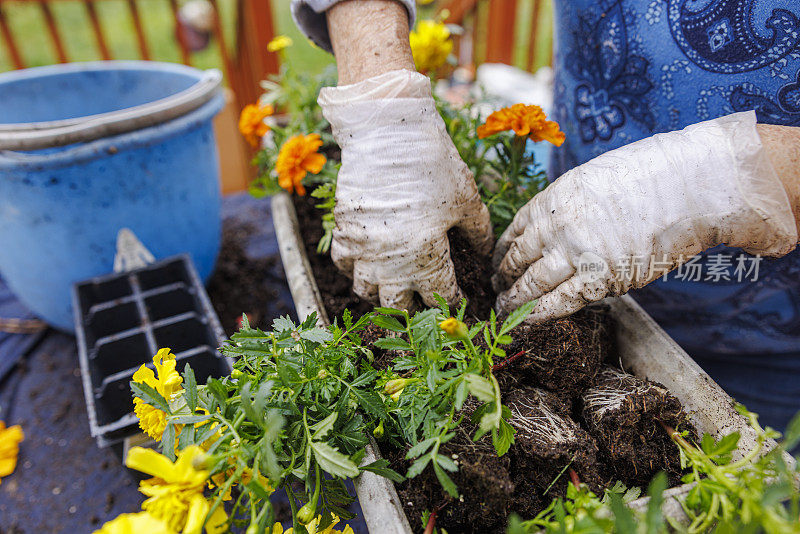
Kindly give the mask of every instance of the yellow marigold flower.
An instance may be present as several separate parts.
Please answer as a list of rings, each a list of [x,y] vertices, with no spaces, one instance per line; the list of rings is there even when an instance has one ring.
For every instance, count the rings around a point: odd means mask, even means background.
[[[557,122],[546,120],[546,116],[541,107],[534,105],[527,105],[519,103],[509,107],[493,112],[487,119],[484,125],[479,126],[477,132],[480,140],[500,132],[512,129],[518,137],[528,136],[531,140],[538,142],[544,140],[548,141],[556,146],[560,146],[565,141],[565,134],[561,131]]]
[[[0,421],[0,484],[1,478],[12,474],[16,467],[19,450],[19,443],[24,440],[24,433],[19,425],[15,425],[7,428],[4,421]]]
[[[278,35],[269,42],[266,49],[270,52],[276,52],[280,50],[284,49],[293,45],[293,40],[289,36],[283,35]]]
[[[349,525],[345,525],[343,530],[339,530],[334,528],[340,521],[338,517],[333,513],[333,520],[331,524],[324,529],[318,531],[317,526],[320,524],[321,516],[315,518],[305,526],[309,534],[354,534],[353,530]],[[272,534],[292,534],[293,530],[292,528],[284,530],[280,523],[275,523],[272,530]]]
[[[252,104],[247,104],[241,112],[238,125],[239,130],[249,144],[254,148],[258,148],[262,138],[271,128],[263,122],[266,117],[271,115],[275,112],[273,106],[268,104],[263,106]]]
[[[131,448],[126,459],[126,466],[153,476],[153,478],[140,482],[139,491],[148,497],[142,505],[143,510],[166,523],[172,530],[186,534],[200,534],[203,524],[211,506],[203,493],[210,471],[194,467],[202,464],[203,449],[196,445],[191,445],[178,452],[175,463],[153,450],[140,447]],[[206,526],[206,532],[214,534],[225,531],[224,525],[228,518],[224,510],[221,506],[214,511]]]
[[[445,24],[431,20],[422,20],[417,24],[417,28],[410,33],[410,44],[416,68],[422,72],[433,71],[444,65],[453,49],[450,31]]]
[[[150,386],[163,396],[168,402],[174,394],[181,392],[182,377],[176,370],[175,354],[171,354],[170,349],[165,348],[158,351],[153,360],[157,375],[144,364],[133,375],[133,382],[144,383]],[[144,432],[157,441],[161,440],[166,424],[166,414],[161,410],[146,403],[141,399],[135,396],[134,401],[134,410],[139,420],[139,425]]]
[[[464,338],[468,336],[468,331],[466,324],[456,319],[457,318],[450,317],[445,320],[439,324],[440,328],[444,331],[449,335],[453,337]]]
[[[309,173],[316,174],[321,171],[326,162],[325,156],[316,152],[323,144],[319,134],[304,135],[300,134],[292,137],[285,142],[281,148],[276,163],[276,170],[278,174],[278,181],[280,186],[289,192],[296,191],[298,195],[303,196],[306,191],[302,183],[303,178]]]
[[[168,525],[161,520],[154,517],[146,512],[123,514],[110,521],[105,523],[101,529],[95,531],[94,534],[140,534],[144,533],[151,534],[177,534],[174,530],[170,529]]]

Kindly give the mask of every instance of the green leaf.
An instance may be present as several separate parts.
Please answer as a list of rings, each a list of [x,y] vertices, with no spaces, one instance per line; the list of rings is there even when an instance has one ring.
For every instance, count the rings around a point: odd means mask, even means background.
[[[652,480],[648,489],[648,494],[650,497],[645,516],[646,533],[651,534],[656,534],[662,530],[664,523],[664,518],[661,510],[664,500],[663,492],[665,491],[668,485],[667,477],[664,472],[659,472]]]
[[[406,312],[392,308],[384,307],[376,307],[374,311],[378,313],[388,315],[405,316]]]
[[[345,478],[358,476],[359,472],[358,466],[350,460],[350,458],[340,452],[335,448],[327,443],[321,442],[311,441],[310,446],[314,453],[314,457],[321,468],[328,473],[334,476]]]
[[[369,471],[388,479],[398,484],[406,479],[403,476],[390,468],[388,460],[384,459],[380,459],[359,468],[362,470]]]
[[[314,328],[310,330],[305,330],[300,332],[300,337],[309,341],[317,343],[323,343],[327,341],[331,341],[333,338],[332,334],[328,330],[321,328]]]
[[[400,322],[396,319],[394,317],[382,315],[378,315],[372,318],[372,322],[377,326],[391,331],[400,332],[405,332],[406,328],[402,326]]]
[[[430,454],[417,459],[409,468],[405,477],[409,479],[415,477],[422,473],[429,462],[431,458]]]
[[[369,371],[357,376],[353,381],[349,382],[351,387],[361,387],[369,384],[374,381],[377,377],[378,372],[374,371]]]
[[[515,430],[508,422],[503,419],[501,419],[498,429],[494,430],[492,435],[493,439],[493,444],[498,456],[502,456],[507,453],[514,441]]]
[[[136,396],[146,403],[165,412],[170,415],[171,411],[167,402],[161,394],[153,388],[147,384],[142,382],[137,382],[131,381],[130,386]]]
[[[458,499],[458,492],[457,488],[455,484],[438,463],[434,463],[433,466],[436,476],[445,491],[452,497]]]
[[[170,416],[169,421],[175,424],[188,425],[194,425],[194,424],[207,421],[213,417],[209,414],[204,415],[183,415],[171,417]]]
[[[326,439],[325,438],[331,430],[332,431],[339,414],[334,411],[324,419],[310,426],[311,429],[315,431],[311,439],[318,440]]]
[[[183,376],[184,382],[185,398],[188,407],[192,413],[197,409],[197,386],[194,372],[187,362],[184,370]]]
[[[175,446],[176,431],[175,426],[169,422],[166,425],[162,435],[161,446],[162,454],[172,461],[176,461]]]
[[[462,379],[459,383],[456,389],[455,396],[455,407],[457,411],[461,410],[466,399],[468,392],[468,385],[466,381]]]
[[[228,399],[228,395],[225,387],[220,380],[212,378],[207,379],[207,389],[219,403],[220,407],[224,407],[226,404]]]
[[[401,338],[381,338],[374,342],[374,345],[379,348],[386,350],[412,350],[411,345],[406,341]]]
[[[388,417],[383,401],[378,393],[371,391],[367,391],[355,388],[350,388],[350,391],[356,399],[356,400],[361,407],[371,414],[383,420]]]
[[[615,519],[615,524],[616,532],[622,534],[632,534],[636,533],[636,522],[632,512],[623,502],[623,501],[619,494],[615,493],[610,493],[610,507]]]
[[[479,375],[472,373],[464,375],[464,377],[469,387],[470,392],[481,401],[486,402],[490,402],[494,400],[495,392],[492,383],[487,379]]]
[[[522,323],[531,313],[537,301],[535,300],[524,304],[509,314],[509,315],[503,323],[499,332],[501,336],[507,333],[515,327]]]
[[[437,437],[432,437],[419,442],[410,448],[407,452],[405,458],[410,459],[418,457],[427,451],[433,443],[437,441]]]
[[[245,382],[241,388],[240,392],[241,404],[247,418],[253,423],[263,428],[263,415],[256,412],[252,404],[251,393],[251,387],[249,382]]]
[[[444,469],[448,471],[454,472],[458,472],[458,466],[451,458],[441,454],[436,454],[436,462]]]
[[[800,441],[800,412],[798,412],[787,425],[784,434],[782,445],[785,450],[793,450]]]
[[[277,333],[283,332],[290,331],[294,330],[295,326],[292,320],[287,316],[281,316],[281,317],[274,319],[272,325],[272,329]]]
[[[282,360],[276,360],[276,369],[279,376],[285,385],[290,386],[299,383],[302,379],[296,370],[286,362]]]

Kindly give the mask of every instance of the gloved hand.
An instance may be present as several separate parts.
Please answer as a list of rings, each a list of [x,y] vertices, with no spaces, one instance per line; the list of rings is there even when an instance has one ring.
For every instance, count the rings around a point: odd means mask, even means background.
[[[659,134],[609,152],[567,172],[520,210],[497,244],[494,260],[497,271],[494,280],[497,291],[511,287],[499,296],[496,307],[504,312],[534,299],[539,299],[529,320],[535,322],[569,315],[591,302],[643,286],[702,251],[718,244],[740,247],[749,253],[776,257],[787,253],[797,245],[797,228],[787,193],[766,155],[755,126],[755,112],[742,112],[690,126],[681,131]]]
[[[488,254],[493,244],[488,209],[482,203],[471,172],[461,160],[436,109],[431,93],[430,81],[426,76],[407,70],[397,70],[351,85],[323,89],[318,100],[342,151],[342,163],[337,182],[334,232],[331,253],[336,266],[354,280],[353,289],[360,297],[396,308],[411,309],[415,291],[427,305],[435,305],[434,292],[453,304],[462,297],[456,281],[446,232],[453,226],[459,227],[478,253]]]

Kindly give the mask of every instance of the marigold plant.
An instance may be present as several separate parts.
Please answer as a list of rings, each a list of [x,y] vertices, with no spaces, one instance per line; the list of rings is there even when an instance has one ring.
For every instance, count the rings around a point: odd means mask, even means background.
[[[262,137],[270,131],[270,126],[264,123],[264,119],[274,113],[274,109],[272,105],[268,104],[265,105],[247,104],[241,112],[238,125],[239,130],[246,140],[254,149],[260,145]]]
[[[276,164],[276,169],[278,176],[279,185],[290,193],[296,191],[298,195],[304,196],[306,191],[302,181],[308,173],[317,174],[321,172],[326,162],[326,157],[318,152],[323,143],[319,134],[315,134],[293,136],[284,143],[279,152]]]
[[[217,506],[213,511],[203,492],[210,474],[204,467],[205,454],[201,447],[193,444],[178,452],[175,463],[153,450],[140,447],[131,448],[126,459],[126,466],[154,477],[140,482],[139,491],[148,497],[142,505],[144,511],[156,518],[166,522],[173,531],[189,534],[200,534],[205,523],[207,533],[224,532],[227,515],[222,506]]]
[[[554,121],[548,121],[544,112],[540,106],[530,105],[520,103],[494,112],[487,118],[486,122],[477,129],[478,137],[482,139],[507,130],[513,130],[518,137],[527,137],[536,142],[546,140],[556,146],[561,146],[565,139],[565,134],[561,131],[558,123]]]
[[[266,49],[270,52],[276,52],[284,49],[289,47],[293,45],[293,40],[289,36],[283,35],[278,35],[269,42]]]
[[[409,34],[410,44],[417,71],[426,72],[433,72],[445,64],[453,49],[453,44],[450,31],[445,24],[431,20],[422,20],[417,25],[416,29]]]
[[[144,364],[133,375],[133,382],[139,385],[143,384],[147,387],[153,389],[168,402],[174,395],[182,391],[181,385],[182,379],[176,370],[175,355],[171,353],[169,348],[159,350],[153,358],[153,363],[156,369],[156,374]],[[140,427],[147,435],[156,440],[161,440],[166,424],[165,411],[146,403],[137,395],[133,400],[135,413],[139,420]]]
[[[140,534],[144,533],[151,534],[177,534],[163,521],[154,517],[146,512],[122,514],[110,521],[104,524],[100,529],[95,531],[94,534]]]
[[[353,530],[348,524],[341,530],[333,528],[339,523],[339,519],[334,513],[332,516],[332,522],[327,527],[320,529],[319,526],[322,520],[322,516],[318,516],[305,526],[308,534],[354,534]],[[293,528],[284,529],[280,523],[276,523],[273,527],[272,534],[293,534]]]
[[[15,425],[7,428],[4,421],[0,421],[0,483],[2,482],[2,478],[12,474],[15,469],[17,462],[19,450],[19,445],[24,439],[24,433],[19,425]]]

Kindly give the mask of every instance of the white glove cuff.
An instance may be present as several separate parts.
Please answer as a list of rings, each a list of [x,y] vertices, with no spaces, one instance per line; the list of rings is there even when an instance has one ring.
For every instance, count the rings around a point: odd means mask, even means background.
[[[792,250],[798,243],[797,226],[788,195],[769,159],[756,128],[756,115],[754,111],[736,113],[707,122],[716,124],[730,141],[730,149],[735,159],[738,172],[733,176],[737,190],[745,205],[750,208],[752,216],[756,218],[749,232],[749,240],[753,243],[730,243],[752,253],[758,253],[770,256],[781,256]],[[756,228],[761,228],[761,233],[755,232]]]

